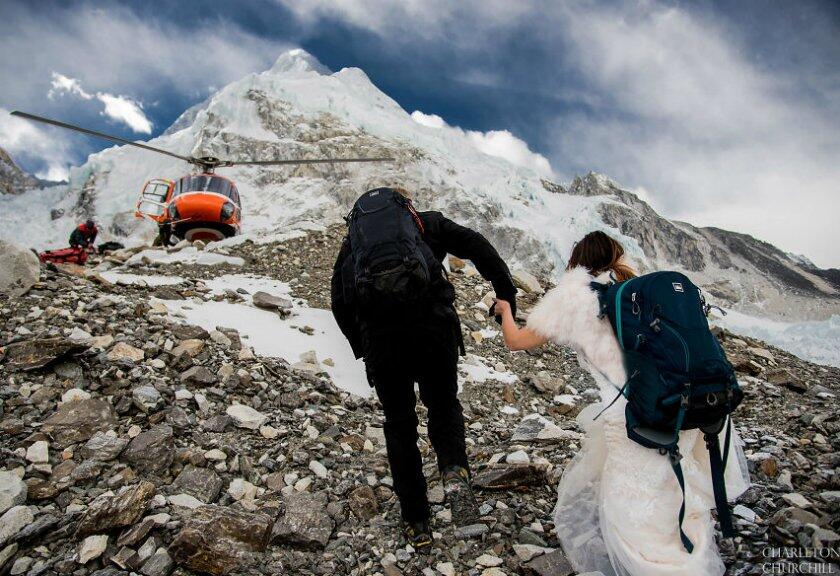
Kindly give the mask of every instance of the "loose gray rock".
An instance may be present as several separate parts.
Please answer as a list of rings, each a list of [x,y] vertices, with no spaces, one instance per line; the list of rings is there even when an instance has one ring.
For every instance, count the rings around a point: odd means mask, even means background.
[[[286,509],[285,514],[274,526],[272,534],[272,543],[282,543],[312,549],[322,548],[326,546],[334,528],[334,522],[327,512],[327,494],[322,492],[315,493],[299,492],[291,495],[286,502]]]
[[[99,431],[94,434],[81,449],[80,452],[83,457],[103,462],[114,460],[122,453],[128,443],[127,439],[119,437],[113,431],[103,432]]]
[[[162,398],[159,392],[152,386],[145,385],[137,387],[132,390],[132,399],[135,406],[142,411],[147,413],[155,411],[162,402]]]
[[[67,357],[88,349],[90,345],[61,337],[51,337],[47,338],[38,338],[10,344],[4,348],[6,367],[15,370],[30,371],[44,368]]]
[[[531,414],[521,421],[515,430],[511,438],[511,442],[541,442],[545,443],[560,442],[566,442],[572,440],[579,440],[583,436],[576,432],[562,429],[546,418],[537,414]]]
[[[27,484],[21,479],[14,472],[5,470],[0,470],[0,514],[2,514],[12,507],[25,503],[27,496]]]
[[[232,418],[236,426],[252,430],[256,430],[268,420],[268,416],[248,406],[241,404],[233,404],[226,409],[226,414]]]
[[[156,426],[132,439],[124,453],[123,456],[140,475],[160,475],[167,471],[172,462],[174,453],[174,435],[172,426],[164,424]]]
[[[140,571],[146,576],[168,576],[174,568],[174,562],[165,548],[157,548],[155,553],[144,563]]]
[[[217,499],[223,486],[223,481],[214,470],[207,468],[201,468],[191,465],[187,465],[179,474],[172,486],[173,492],[179,492],[188,494],[193,496],[205,503],[212,503]]]
[[[11,541],[15,536],[34,520],[33,512],[28,506],[20,505],[11,508],[4,513],[0,518],[0,547]]]
[[[181,382],[201,386],[208,386],[214,384],[217,380],[217,376],[204,366],[193,366],[182,373],[180,377]]]
[[[529,576],[571,576],[576,573],[575,571],[561,550],[557,550],[540,556],[522,565],[523,573]]]
[[[477,488],[487,490],[501,490],[529,486],[541,486],[546,484],[547,480],[545,468],[531,464],[496,464],[481,471],[473,478],[473,485]]]
[[[40,262],[38,258],[31,250],[4,240],[0,240],[0,293],[13,297],[17,297],[26,293],[40,279]]]
[[[293,304],[291,300],[287,298],[272,295],[262,291],[258,291],[253,295],[252,300],[254,306],[263,309],[284,313],[288,313],[293,308]]]
[[[93,501],[81,519],[76,529],[76,536],[83,537],[91,534],[100,533],[115,528],[128,526],[134,524],[146,511],[155,494],[155,485],[145,481],[134,486],[124,488],[114,496],[103,496]]]
[[[256,555],[265,550],[268,543],[272,521],[269,516],[262,514],[255,514],[214,505],[209,505],[197,508],[177,535],[170,546],[169,551],[178,564],[195,571],[220,576],[236,570],[241,571],[258,559]]]
[[[91,398],[62,404],[55,413],[44,422],[43,431],[52,435],[56,448],[63,448],[71,444],[88,440],[98,431],[113,429],[117,424],[116,414],[110,403],[103,399],[97,398]]]

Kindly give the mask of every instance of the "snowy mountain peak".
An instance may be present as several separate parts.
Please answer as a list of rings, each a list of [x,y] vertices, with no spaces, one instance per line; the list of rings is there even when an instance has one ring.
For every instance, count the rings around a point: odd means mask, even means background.
[[[317,58],[301,48],[287,50],[279,56],[269,71],[275,73],[316,73],[320,75],[329,75],[333,73],[317,59]]]
[[[243,202],[243,231],[258,242],[289,230],[340,222],[360,193],[373,187],[399,184],[413,191],[422,210],[439,210],[488,237],[512,266],[544,274],[563,270],[573,245],[588,231],[602,230],[622,241],[629,258],[643,270],[682,269],[720,303],[756,315],[799,320],[820,320],[840,312],[840,272],[816,270],[812,265],[747,236],[711,228],[700,228],[663,218],[643,198],[603,175],[592,172],[564,186],[550,181],[529,162],[520,163],[494,153],[484,133],[466,131],[441,121],[435,128],[415,120],[356,67],[333,73],[305,50],[295,49],[281,54],[271,69],[236,80],[185,112],[166,132],[153,140],[155,146],[178,153],[258,160],[327,157],[392,157],[394,162],[276,167],[242,166],[220,169],[220,173],[236,182]],[[23,226],[29,231],[28,244],[41,248],[61,246],[81,217],[95,216],[102,224],[103,238],[137,243],[154,235],[154,228],[134,218],[134,206],[144,181],[154,178],[176,179],[190,169],[182,161],[130,147],[114,147],[91,156],[84,166],[73,168],[69,185],[49,190],[34,190],[17,195],[0,195],[0,238],[13,236]]]

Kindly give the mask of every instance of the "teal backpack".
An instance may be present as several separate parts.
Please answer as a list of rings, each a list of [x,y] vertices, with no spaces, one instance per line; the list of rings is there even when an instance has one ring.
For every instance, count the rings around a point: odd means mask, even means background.
[[[679,516],[679,531],[682,542],[689,554],[694,547],[682,527],[685,512],[685,486],[678,443],[680,430],[701,429],[709,452],[712,482],[718,517],[723,535],[728,538],[734,535],[731,514],[728,506],[724,476],[731,435],[731,413],[744,398],[733,368],[716,338],[709,329],[707,315],[710,309],[697,286],[681,273],[665,271],[648,274],[619,283],[605,285],[593,282],[591,286],[599,295],[602,316],[608,317],[623,352],[628,379],[611,405],[623,394],[627,399],[625,414],[628,438],[668,456],[683,495]],[[723,456],[720,449],[719,433],[726,427]]]

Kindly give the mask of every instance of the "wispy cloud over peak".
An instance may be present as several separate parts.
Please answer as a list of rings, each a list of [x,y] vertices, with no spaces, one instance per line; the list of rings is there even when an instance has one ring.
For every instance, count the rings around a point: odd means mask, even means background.
[[[463,133],[476,148],[485,154],[502,158],[515,165],[531,169],[547,178],[554,178],[554,173],[548,160],[542,155],[531,150],[526,142],[506,130],[491,130],[486,132],[469,130],[463,130],[457,127],[450,127],[443,118],[435,114],[427,114],[420,111],[415,111],[410,115],[414,121],[421,125],[436,129],[449,128]]]
[[[104,107],[101,113],[105,116],[126,125],[136,133],[152,134],[153,124],[144,113],[143,104],[127,96],[115,95],[105,92],[88,93],[82,86],[80,81],[53,71],[52,76],[51,87],[47,95],[49,99],[55,99],[64,94],[68,94],[80,97],[84,100],[90,100],[95,99],[102,103]]]

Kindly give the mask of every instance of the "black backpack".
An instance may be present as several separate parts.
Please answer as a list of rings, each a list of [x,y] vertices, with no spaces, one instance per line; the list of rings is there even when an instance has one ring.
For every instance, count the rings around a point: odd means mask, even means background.
[[[348,227],[347,238],[350,245],[350,256],[344,278],[345,289],[350,289],[349,300],[356,302],[361,310],[382,312],[412,304],[428,299],[433,275],[440,272],[441,266],[422,237],[424,231],[422,221],[409,200],[391,188],[377,188],[367,192],[358,199],[346,219]]]
[[[679,529],[682,543],[690,553],[694,547],[681,528],[685,511],[684,482],[677,442],[681,430],[702,429],[709,453],[714,496],[722,533],[727,537],[734,535],[726,493],[724,475],[730,441],[731,425],[730,414],[744,398],[734,370],[708,324],[707,315],[711,307],[706,304],[700,289],[681,273],[664,271],[648,274],[619,283],[607,285],[592,283],[601,301],[601,314],[608,317],[623,351],[628,378],[619,395],[624,394],[628,401],[625,412],[628,438],[642,445],[667,454],[683,494],[683,501],[679,514]],[[720,450],[719,435],[726,423],[723,457]]]

